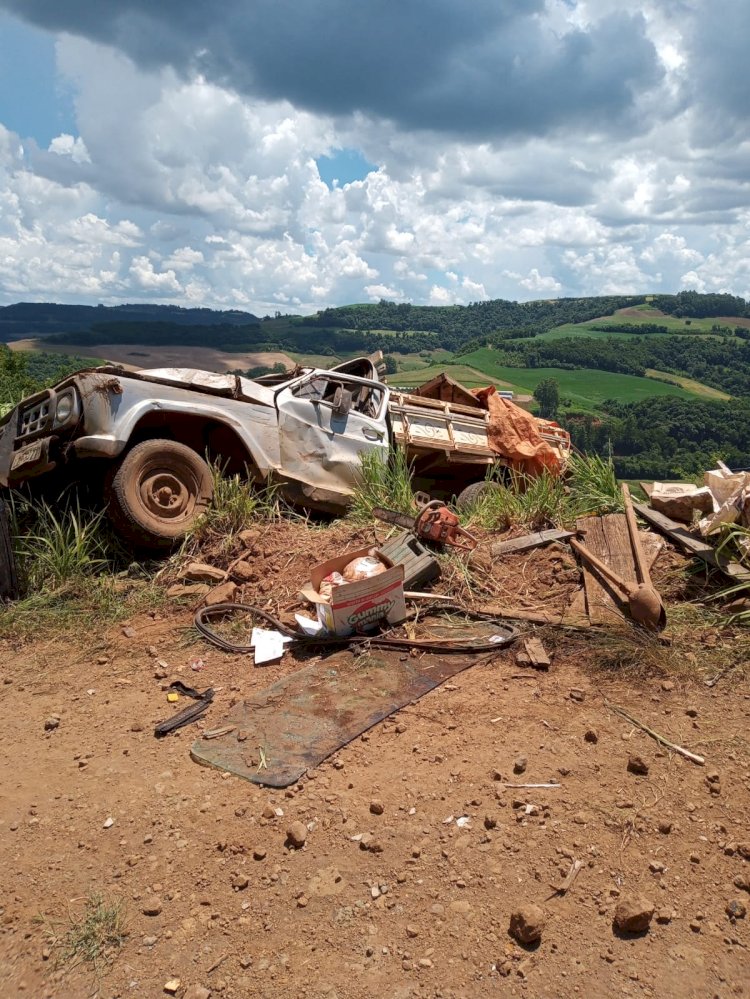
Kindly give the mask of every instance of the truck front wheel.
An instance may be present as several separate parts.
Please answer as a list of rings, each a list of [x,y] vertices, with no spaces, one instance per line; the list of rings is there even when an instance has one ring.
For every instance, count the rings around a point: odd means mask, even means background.
[[[210,505],[213,495],[213,483],[209,466],[195,451],[183,444],[164,439],[155,439],[142,442],[133,447],[115,467],[108,483],[107,494],[110,518],[126,540],[140,547],[152,549],[168,548],[185,536]]]

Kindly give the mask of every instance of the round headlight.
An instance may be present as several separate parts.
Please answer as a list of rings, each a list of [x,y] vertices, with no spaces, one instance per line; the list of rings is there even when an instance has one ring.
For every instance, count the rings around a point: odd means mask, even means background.
[[[57,402],[55,414],[55,421],[58,423],[64,423],[70,416],[73,410],[73,398],[69,393],[60,397]]]

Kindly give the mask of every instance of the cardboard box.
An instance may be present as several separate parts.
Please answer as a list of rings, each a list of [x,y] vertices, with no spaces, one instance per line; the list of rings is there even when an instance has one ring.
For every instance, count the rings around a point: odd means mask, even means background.
[[[396,624],[404,620],[406,613],[403,582],[404,578],[404,565],[392,566],[386,558],[379,556],[384,563],[390,566],[386,571],[367,579],[335,587],[332,592],[330,600],[319,593],[319,585],[326,576],[335,571],[342,573],[346,565],[355,558],[368,555],[370,548],[363,548],[340,556],[317,565],[311,571],[311,579],[301,592],[306,599],[315,604],[319,621],[330,632],[340,636],[371,630],[384,620],[390,624]]]

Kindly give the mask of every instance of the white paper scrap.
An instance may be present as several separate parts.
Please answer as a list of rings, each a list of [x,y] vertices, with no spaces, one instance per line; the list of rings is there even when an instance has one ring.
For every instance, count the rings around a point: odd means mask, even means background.
[[[259,665],[282,658],[284,650],[284,644],[293,640],[289,637],[283,636],[279,631],[253,627],[250,645],[254,648],[254,657],[255,665]]]

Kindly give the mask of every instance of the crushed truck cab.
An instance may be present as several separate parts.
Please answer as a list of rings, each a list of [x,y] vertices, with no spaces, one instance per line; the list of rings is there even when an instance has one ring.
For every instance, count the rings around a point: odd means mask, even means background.
[[[303,367],[253,380],[237,375],[176,368],[129,371],[111,365],[81,371],[23,401],[0,423],[0,483],[12,488],[52,472],[79,479],[100,469],[110,516],[128,541],[151,548],[168,546],[183,537],[210,504],[214,484],[206,458],[218,459],[224,468],[246,471],[255,482],[277,484],[288,501],[313,509],[339,513],[347,507],[356,488],[362,452],[379,452],[385,460],[392,444],[401,444],[413,466],[417,486],[449,497],[470,483],[485,479],[486,467],[501,459],[488,437],[489,414],[479,406],[394,392],[381,380],[372,359],[358,358],[328,370]]]

